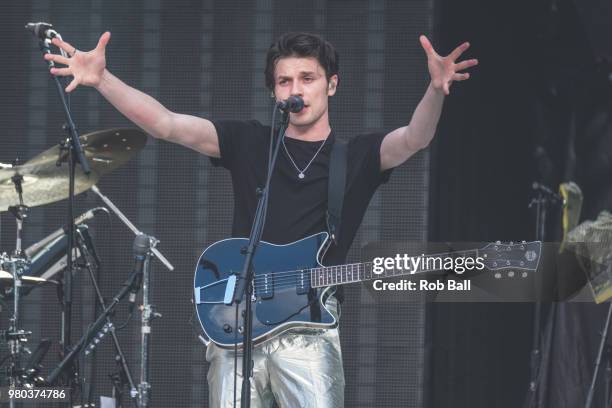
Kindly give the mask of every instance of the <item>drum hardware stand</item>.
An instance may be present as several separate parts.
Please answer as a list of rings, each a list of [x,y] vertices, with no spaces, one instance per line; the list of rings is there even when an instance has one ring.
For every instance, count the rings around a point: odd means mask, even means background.
[[[68,142],[60,146],[68,151],[67,158],[69,173],[69,185],[67,231],[68,238],[67,251],[67,267],[63,274],[62,330],[61,341],[64,360],[70,352],[72,315],[72,281],[74,230],[74,217],[75,167],[78,162],[83,172],[88,175],[92,172],[83,150],[75,124],[72,118],[65,91],[61,81],[57,76],[52,75],[65,116],[66,122],[62,128],[68,133]],[[48,35],[46,31],[41,32],[38,39],[40,51],[44,54],[50,53],[51,38],[56,37],[61,38],[60,34],[52,30],[52,34]],[[78,375],[76,371],[67,376],[64,383],[70,387]],[[55,67],[54,61],[48,61],[48,68]],[[67,57],[64,51],[60,50],[63,56]],[[61,161],[56,164],[61,165]]]
[[[32,332],[19,329],[19,323],[20,315],[19,310],[21,281],[21,277],[27,268],[27,263],[24,259],[14,258],[9,261],[4,263],[4,267],[8,267],[13,276],[13,314],[9,319],[9,328],[3,333],[4,337],[8,344],[10,352],[10,363],[7,372],[9,380],[9,386],[13,389],[22,385],[21,378],[23,374],[21,364],[21,354],[25,352],[29,354],[29,350],[24,346]],[[15,407],[15,401],[13,398],[8,405],[12,408]]]
[[[98,304],[104,310],[106,306],[104,298],[100,290],[94,271],[94,267],[98,271],[101,265],[96,254],[94,249],[87,244],[89,240],[84,235],[89,233],[78,228],[76,231],[77,236],[76,243],[80,251],[85,264],[84,266],[88,271],[94,290],[95,290]],[[115,327],[111,321],[111,317],[107,314],[106,319],[106,323],[104,327],[110,333],[116,353],[115,360],[119,366],[122,372],[122,378],[125,378],[130,388],[130,393],[135,402],[136,386],[134,382],[126,359],[116,334]],[[91,353],[97,343],[95,338],[92,344],[85,352],[85,354]],[[88,396],[90,405],[94,406],[91,402],[90,396]],[[103,331],[102,335],[106,334]]]
[[[16,257],[23,257],[22,243],[23,237],[23,221],[27,218],[27,214],[30,208],[24,205],[23,198],[23,176],[16,173],[11,179],[11,180],[15,186],[15,189],[19,197],[20,204],[16,206],[9,207],[9,210],[13,215],[16,219],[17,224],[16,247],[13,255]]]
[[[19,198],[20,205],[10,207],[9,211],[15,216],[17,225],[16,236],[16,246],[13,255],[9,261],[3,263],[4,267],[8,267],[13,277],[13,314],[9,320],[9,326],[4,335],[7,341],[9,347],[11,360],[8,370],[9,385],[14,388],[21,385],[20,378],[22,374],[21,357],[22,352],[30,352],[24,346],[32,332],[27,332],[19,328],[20,312],[19,314],[20,302],[20,294],[22,283],[21,277],[29,266],[27,260],[24,258],[22,249],[23,227],[23,223],[27,216],[28,207],[23,204],[23,191],[22,187],[23,177],[20,175],[13,175],[12,180]],[[15,400],[12,398],[9,405],[11,408],[15,407]]]
[[[138,402],[137,406],[140,408],[145,408],[149,407],[151,386],[149,381],[150,365],[149,361],[150,351],[151,321],[162,316],[155,311],[155,306],[150,304],[150,271],[152,252],[158,242],[154,237],[150,237],[142,234],[136,237],[134,245],[136,255],[140,251],[146,251],[142,273],[143,304],[141,310],[141,354],[140,377],[141,382],[138,386]],[[139,244],[141,249],[136,249]]]
[[[541,362],[541,352],[540,348],[541,334],[541,325],[542,305],[539,299],[541,295],[541,282],[537,279],[540,274],[536,274],[536,298],[534,314],[532,346],[530,365],[530,379],[528,391],[524,405],[525,408],[529,408],[538,403],[539,383],[541,376],[540,368]],[[546,232],[546,224],[548,207],[563,202],[561,196],[557,194],[541,183],[534,182],[531,187],[536,193],[536,197],[532,198],[528,206],[530,209],[535,207],[536,219],[535,239],[544,243]],[[555,304],[552,303],[549,316],[554,316]]]

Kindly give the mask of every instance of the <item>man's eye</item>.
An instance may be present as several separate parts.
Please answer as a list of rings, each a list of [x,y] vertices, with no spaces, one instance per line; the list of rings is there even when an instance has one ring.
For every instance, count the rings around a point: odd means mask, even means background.
[[[314,79],[311,77],[306,77],[303,79],[307,82],[310,82]]]

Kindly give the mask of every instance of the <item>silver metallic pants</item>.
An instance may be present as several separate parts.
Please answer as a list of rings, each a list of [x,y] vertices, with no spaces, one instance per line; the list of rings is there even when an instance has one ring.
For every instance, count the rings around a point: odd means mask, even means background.
[[[338,329],[314,330],[303,329],[286,332],[255,347],[253,351],[254,368],[251,383],[251,408],[270,408],[276,406],[283,408],[342,408],[344,404],[344,375]],[[211,343],[207,347],[206,358],[210,365],[207,377],[209,388],[209,407],[214,408],[234,407],[234,351],[221,348]],[[239,407],[242,381],[242,353],[239,351],[237,362],[238,374],[236,396]]]

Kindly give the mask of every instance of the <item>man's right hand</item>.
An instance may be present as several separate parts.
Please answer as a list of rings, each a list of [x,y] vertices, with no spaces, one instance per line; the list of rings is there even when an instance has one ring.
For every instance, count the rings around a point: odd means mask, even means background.
[[[104,97],[120,112],[138,126],[154,137],[172,142],[181,144],[211,157],[220,157],[220,151],[218,139],[215,127],[209,120],[190,115],[179,114],[170,111],[149,95],[129,86],[110,73],[106,68],[105,49],[110,39],[110,32],[105,32],[100,38],[96,48],[87,52],[78,50],[70,44],[57,38],[53,39],[53,44],[65,51],[71,57],[67,58],[59,55],[46,54],[45,59],[68,66],[64,68],[51,68],[51,74],[58,76],[73,76],[74,78],[65,90],[69,93],[79,85],[95,87],[98,92]]]
[[[66,52],[71,57],[67,58],[60,55],[49,54],[45,54],[44,58],[54,62],[68,66],[64,68],[51,68],[50,73],[57,76],[73,76],[74,78],[66,88],[66,92],[70,92],[80,85],[96,87],[100,84],[103,73],[106,67],[105,49],[110,39],[110,32],[105,32],[100,38],[95,49],[87,52],[78,50],[70,44],[57,38],[52,39],[52,43]]]

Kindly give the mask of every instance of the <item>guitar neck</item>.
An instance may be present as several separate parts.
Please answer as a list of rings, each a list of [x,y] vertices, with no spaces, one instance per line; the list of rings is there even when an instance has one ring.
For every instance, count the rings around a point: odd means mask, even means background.
[[[479,250],[473,250],[443,253],[423,255],[417,257],[401,256],[396,256],[396,258],[389,258],[394,262],[390,262],[386,265],[383,261],[380,265],[375,265],[374,262],[348,264],[325,267],[313,268],[310,271],[311,283],[312,288],[360,282],[377,279],[383,279],[402,276],[408,276],[445,269],[444,264],[446,259],[451,259],[459,256],[464,257],[471,257],[475,260],[479,255]]]

